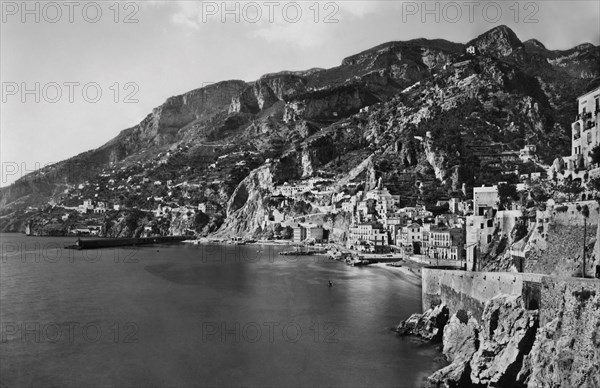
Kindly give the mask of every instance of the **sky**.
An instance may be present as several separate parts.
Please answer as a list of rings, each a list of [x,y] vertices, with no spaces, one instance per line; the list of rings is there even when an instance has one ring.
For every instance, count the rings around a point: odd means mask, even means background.
[[[456,42],[465,42],[498,25],[504,24],[513,29],[521,40],[538,39],[549,49],[567,49],[582,43],[600,44],[600,2],[594,0],[570,1],[312,1],[293,2],[261,1],[226,2],[218,1],[143,1],[137,2],[87,1],[43,2],[1,1],[0,74],[3,98],[0,103],[0,159],[2,163],[1,186],[6,186],[31,171],[100,146],[125,129],[136,125],[169,97],[216,82],[229,79],[254,80],[264,74],[284,70],[301,70],[316,67],[328,68],[339,65],[343,58],[387,41],[427,38],[441,38]]]

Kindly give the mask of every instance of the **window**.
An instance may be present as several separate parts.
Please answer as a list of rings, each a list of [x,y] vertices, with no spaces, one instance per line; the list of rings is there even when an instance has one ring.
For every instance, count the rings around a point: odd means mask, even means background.
[[[487,243],[490,243],[491,241],[491,235],[488,235],[487,238]]]

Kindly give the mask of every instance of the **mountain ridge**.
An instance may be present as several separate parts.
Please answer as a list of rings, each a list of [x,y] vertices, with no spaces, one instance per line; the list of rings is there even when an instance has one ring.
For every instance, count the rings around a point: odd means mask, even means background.
[[[495,131],[522,131],[522,142],[537,142],[546,163],[551,163],[553,149],[565,153],[568,149],[564,145],[573,111],[573,100],[589,82],[600,75],[600,47],[583,44],[568,50],[548,50],[538,41],[521,42],[514,32],[505,26],[498,26],[464,44],[438,39],[418,39],[387,42],[344,58],[338,67],[269,73],[252,82],[237,80],[223,81],[168,98],[136,125],[123,130],[114,138],[97,148],[80,154],[22,178],[9,187],[0,190],[0,225],[5,230],[22,229],[23,222],[13,222],[20,208],[61,197],[60,193],[87,180],[97,180],[97,174],[117,167],[129,169],[137,163],[147,163],[157,159],[159,154],[185,147],[189,149],[183,158],[193,165],[196,159],[217,159],[230,147],[259,155],[252,165],[265,165],[267,159],[277,158],[275,181],[299,179],[316,174],[320,167],[331,171],[331,155],[342,158],[333,145],[342,146],[357,162],[349,161],[351,168],[359,164],[363,155],[371,154],[374,146],[398,148],[397,155],[401,160],[394,174],[407,174],[416,168],[426,171],[432,167],[434,180],[446,176],[453,169],[464,169],[466,150],[461,149],[460,161],[453,160],[446,168],[435,164],[444,159],[435,145],[417,144],[411,136],[424,136],[418,126],[437,116],[462,115],[454,112],[468,106],[480,115],[486,114],[501,115],[501,104],[508,104],[514,112],[490,127]],[[232,168],[221,173],[226,177],[234,176],[223,190],[206,190],[208,197],[224,206],[238,186],[252,171]],[[197,174],[217,181],[218,174],[198,167]],[[510,115],[528,119],[510,130]],[[469,45],[475,45],[481,53],[474,56],[464,52]],[[452,184],[467,183],[457,171]],[[163,167],[152,166],[149,175],[157,174]],[[482,105],[471,101],[475,96],[488,102]],[[354,139],[342,134],[340,127],[353,133]],[[403,187],[402,191],[418,197],[418,192]],[[443,130],[442,138],[453,131]],[[488,125],[478,119],[478,125]],[[224,219],[232,215],[223,213]]]

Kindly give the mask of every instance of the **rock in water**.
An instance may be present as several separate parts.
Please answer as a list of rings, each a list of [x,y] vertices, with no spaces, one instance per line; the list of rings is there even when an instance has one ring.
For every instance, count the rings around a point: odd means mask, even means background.
[[[396,332],[401,335],[415,335],[429,341],[437,341],[441,340],[441,336],[445,326],[448,321],[448,317],[449,313],[448,308],[444,305],[438,305],[428,310],[422,314],[412,314],[407,320],[400,323],[396,329]]]

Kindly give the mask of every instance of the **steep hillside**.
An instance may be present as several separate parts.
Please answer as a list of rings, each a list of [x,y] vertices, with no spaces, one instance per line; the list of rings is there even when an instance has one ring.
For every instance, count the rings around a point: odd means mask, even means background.
[[[565,51],[549,51],[538,41],[521,42],[511,30],[501,25],[465,44],[423,39],[386,43],[344,59],[339,67],[267,74],[254,82],[225,81],[170,98],[134,127],[125,130],[107,144],[24,177],[0,192],[0,230],[21,231],[27,219],[43,216],[26,207],[43,208],[49,203],[79,205],[85,197],[122,205],[122,209],[155,210],[157,198],[171,198],[172,206],[192,206],[209,201],[218,209],[209,219],[192,223],[172,222],[197,231],[252,235],[264,233],[265,221],[281,210],[297,214],[322,213],[323,206],[333,206],[331,200],[310,198],[292,203],[273,200],[275,186],[316,176],[337,183],[340,191],[350,190],[381,177],[394,194],[401,194],[403,203],[429,203],[466,187],[497,181],[503,171],[530,168],[516,163],[509,165],[484,159],[480,150],[491,147],[497,151],[515,151],[527,144],[536,144],[542,162],[549,163],[558,155],[569,153],[569,129],[575,107],[574,100],[600,72],[600,49],[586,43]],[[474,56],[466,53],[465,48],[472,45],[478,50]],[[171,182],[168,188],[157,186],[155,182]]]

